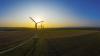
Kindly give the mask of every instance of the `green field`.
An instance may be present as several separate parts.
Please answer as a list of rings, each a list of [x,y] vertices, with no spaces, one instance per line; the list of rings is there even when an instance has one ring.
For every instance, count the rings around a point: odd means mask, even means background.
[[[45,29],[47,30],[38,31],[37,36],[37,37],[36,39],[35,32],[33,31],[6,31],[2,32],[1,30],[0,34],[0,56],[99,56],[100,54],[100,32],[96,30],[68,30],[62,29],[58,30],[60,29],[54,30],[49,30]],[[13,48],[15,49],[8,50],[10,51],[2,52],[9,49],[12,48]],[[21,44],[24,43],[24,44],[20,46],[17,45],[20,45]],[[17,47],[15,46],[18,46],[19,47]],[[17,48],[15,48],[13,47],[16,47]]]

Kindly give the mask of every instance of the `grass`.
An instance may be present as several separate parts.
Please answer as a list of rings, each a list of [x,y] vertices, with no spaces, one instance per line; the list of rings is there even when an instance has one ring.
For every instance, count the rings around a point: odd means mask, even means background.
[[[0,54],[0,56],[33,56],[33,55],[36,56],[96,56],[100,55],[99,52],[100,54],[100,33],[99,31],[91,30],[69,30],[61,29],[63,30],[59,29],[61,30],[56,29],[58,30],[45,30],[38,33],[38,35],[39,39],[34,38],[34,39],[31,40],[21,47],[16,48],[16,49],[6,53],[2,54]],[[1,42],[0,46],[2,50],[3,46],[5,48],[9,47],[7,46],[13,47],[15,46],[14,43],[22,43],[19,41],[24,41],[30,38],[32,37],[30,36],[34,36],[34,32],[30,31],[26,31],[14,32],[9,31],[7,32],[0,33],[0,38],[1,38],[0,42],[1,41],[5,40],[5,42]],[[9,43],[8,40],[7,41],[4,39],[8,39],[11,40]],[[6,37],[7,36],[9,37]],[[17,42],[18,41],[20,42]],[[28,55],[27,54],[28,52]]]
[[[95,32],[97,33],[93,33],[82,35],[76,36],[69,38],[66,37],[68,36],[61,38],[63,37],[59,38],[56,38],[48,39],[47,42],[48,51],[47,49],[48,53],[48,56],[96,56],[100,55],[100,32]]]
[[[22,46],[19,47],[15,49],[5,53],[0,55],[1,56],[29,56],[31,54],[27,54],[31,51],[32,48],[34,50],[35,47],[36,49],[35,44],[37,40],[38,39],[34,39],[34,42],[33,39],[31,39],[31,40]]]
[[[6,50],[10,48],[12,48],[18,45],[24,41],[28,40],[28,39],[32,38],[33,35],[34,37],[34,32],[32,31],[3,31],[5,32],[0,32],[0,51]],[[35,44],[33,44],[34,42],[35,40],[36,42],[35,38],[33,42],[33,40],[31,40],[25,45],[21,47],[19,47],[16,49],[12,50],[12,51],[1,54],[0,55],[1,56],[16,56],[14,55],[18,56],[26,54],[26,52],[25,54],[26,50],[30,49],[34,46],[31,46]]]
[[[9,46],[13,46],[13,43],[15,46],[15,42],[17,44],[18,43],[25,40],[26,39],[27,39],[35,34],[31,31],[7,31],[5,32],[0,32],[0,49],[2,49],[8,46],[11,47]]]
[[[63,37],[61,38],[65,37],[69,37],[81,35],[87,34],[95,32],[96,32],[98,31],[90,30],[65,30],[61,29],[63,30],[53,30],[45,31],[45,33],[41,35],[43,35],[43,37],[50,38],[60,38]]]

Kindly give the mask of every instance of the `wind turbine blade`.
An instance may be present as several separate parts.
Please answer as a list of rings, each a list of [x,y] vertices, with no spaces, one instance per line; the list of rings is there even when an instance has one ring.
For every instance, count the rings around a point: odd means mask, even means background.
[[[34,19],[31,17],[29,17],[30,19],[36,23]]]

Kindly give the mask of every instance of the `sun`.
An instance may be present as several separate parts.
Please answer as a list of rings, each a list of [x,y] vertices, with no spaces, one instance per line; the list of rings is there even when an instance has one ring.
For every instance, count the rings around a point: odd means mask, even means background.
[[[37,16],[35,16],[33,17],[36,22],[39,22],[43,21],[41,17]]]

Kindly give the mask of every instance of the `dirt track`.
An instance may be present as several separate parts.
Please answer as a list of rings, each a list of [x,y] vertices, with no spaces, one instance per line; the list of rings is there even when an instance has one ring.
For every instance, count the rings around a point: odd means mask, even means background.
[[[1,32],[0,33],[0,47],[1,49],[8,46],[16,43],[17,42],[19,42],[29,38],[29,37],[34,36],[34,33],[31,31],[3,31]]]

